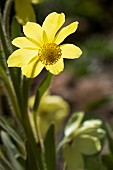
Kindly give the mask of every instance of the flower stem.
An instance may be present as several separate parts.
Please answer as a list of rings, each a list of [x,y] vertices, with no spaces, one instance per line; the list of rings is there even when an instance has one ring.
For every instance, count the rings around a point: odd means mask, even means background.
[[[9,40],[10,40],[9,26],[10,18],[11,8],[14,0],[7,0],[5,4],[3,15],[3,21],[5,30],[7,34]],[[10,43],[10,46],[12,52],[12,48]],[[9,43],[11,42],[7,42]]]
[[[34,160],[35,166],[36,167],[35,170],[41,169],[39,170],[44,170],[44,164],[42,158],[41,153],[39,153],[36,141],[34,135],[31,125],[29,118],[28,103],[29,94],[31,82],[31,79],[29,79],[25,77],[23,77],[21,92],[22,94],[22,106],[21,113],[23,118],[23,122],[22,122],[26,136],[28,144],[29,144],[29,146],[31,149],[32,156]]]
[[[32,156],[34,160],[35,166],[35,170],[40,170],[38,169],[42,170],[41,169],[43,170],[42,163],[41,165],[41,160],[38,153],[37,148],[37,147],[34,137],[31,127],[30,122],[28,116],[28,114],[26,114],[26,115],[23,119],[23,124],[22,122],[24,130],[25,131],[26,139],[30,148]]]
[[[63,166],[63,170],[66,170],[67,166],[65,162],[64,162]]]
[[[11,105],[11,107],[13,111],[13,112],[15,115],[16,116],[20,119],[18,120],[21,120],[20,107],[19,109],[18,101],[17,101],[15,93],[11,84],[8,78],[6,73],[2,67],[0,65],[0,74],[4,84],[4,86],[7,92],[9,101]]]
[[[0,37],[2,44],[4,52],[6,58],[5,59],[9,58],[8,57],[11,53],[10,49],[9,48],[7,37],[4,26],[2,19],[1,12],[0,15]]]
[[[15,91],[16,97],[17,95],[17,100],[20,101],[20,93],[19,89],[20,87],[20,83],[18,78],[16,74],[16,68],[8,68],[7,65],[6,61],[11,53],[12,52],[11,48],[8,48],[11,46],[9,42],[8,41],[8,37],[7,37],[4,25],[1,14],[0,12],[0,37],[1,43],[2,53],[1,57],[2,56],[1,60],[2,60],[1,62],[3,66],[6,71],[7,75],[10,79],[10,81],[13,85]]]

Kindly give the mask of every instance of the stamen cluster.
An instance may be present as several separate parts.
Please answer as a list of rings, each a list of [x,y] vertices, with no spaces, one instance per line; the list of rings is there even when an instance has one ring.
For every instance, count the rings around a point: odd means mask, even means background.
[[[41,62],[45,65],[52,65],[56,63],[61,57],[62,53],[61,52],[60,46],[54,43],[46,43],[48,44],[44,44],[39,50],[38,55]]]

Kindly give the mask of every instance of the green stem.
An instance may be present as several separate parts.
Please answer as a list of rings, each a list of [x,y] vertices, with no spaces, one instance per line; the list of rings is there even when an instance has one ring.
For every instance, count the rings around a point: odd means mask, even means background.
[[[24,76],[23,75],[21,82],[21,90],[22,104],[23,102],[22,108],[23,106],[25,111],[28,106],[28,101],[29,97],[30,87],[32,80],[33,79],[29,79]]]
[[[41,155],[38,150],[36,141],[34,135],[31,125],[29,118],[28,107],[29,91],[30,91],[31,79],[29,79],[24,76],[22,82],[22,87],[21,91],[22,101],[21,113],[23,118],[23,122],[22,122],[25,132],[27,139],[27,141],[31,149],[32,156],[34,160],[34,163],[36,168],[35,170],[41,169],[39,170],[44,170],[44,168],[42,160]]]
[[[27,113],[25,117],[23,117],[23,126],[26,136],[27,139],[26,139],[29,145],[32,155],[32,157],[33,157],[36,170],[38,170],[40,166],[41,167],[42,167],[40,164],[41,160],[39,163],[38,158],[39,160],[38,156],[39,157],[37,150],[37,147],[34,137],[30,123],[28,116],[28,115]],[[41,168],[40,169],[41,170]]]
[[[47,168],[45,162],[45,148],[43,139],[41,133],[39,125],[37,121],[37,117],[38,109],[41,98],[45,92],[48,88],[50,84],[52,78],[52,74],[48,72],[48,73],[44,79],[43,81],[38,88],[35,98],[34,107],[33,105],[33,110],[32,114],[34,122],[35,130],[40,144],[42,153],[42,159],[44,164],[42,165],[44,165],[44,169],[47,170]]]
[[[41,148],[42,154],[42,159],[44,167],[44,170],[47,170],[47,167],[45,161],[46,163],[45,156],[45,148],[43,139],[41,133],[39,124],[38,123],[37,128],[38,136]]]
[[[7,62],[4,62],[4,56],[2,46],[1,39],[0,42],[0,65],[5,69],[6,68],[6,64],[5,63]]]
[[[44,147],[43,140],[41,134],[39,125],[37,121],[37,113],[35,112],[32,113],[33,116],[33,120],[36,133],[38,139],[38,143],[39,141],[43,154],[44,152]]]
[[[52,78],[52,74],[48,72],[48,73],[38,88],[36,94],[34,104],[32,113],[35,127],[35,130],[39,139],[40,144],[41,146],[42,152],[44,155],[45,150],[44,152],[44,146],[42,137],[40,132],[40,128],[38,124],[37,123],[37,117],[38,109],[41,98],[45,92],[48,88],[50,84]]]
[[[3,59],[2,59],[4,63],[6,71],[9,77],[10,77],[14,87],[15,91],[15,93],[17,96],[18,101],[20,101],[20,92],[19,90],[20,86],[20,82],[17,74],[16,73],[16,72],[18,68],[8,68],[7,65],[6,61],[10,55],[12,51],[11,49],[11,45],[12,44],[8,43],[8,36],[7,38],[6,34],[3,21],[2,22],[1,12],[0,14],[0,33],[1,45],[3,52],[1,52],[5,55],[3,55]]]
[[[0,93],[0,115],[3,115],[3,111],[2,102],[2,95]],[[1,82],[0,81],[0,83],[1,83]]]
[[[45,78],[40,85],[37,90],[34,103],[33,110],[34,113],[37,113],[39,105],[41,98],[45,92],[46,92],[49,87],[52,77],[52,74],[48,72],[48,73]]]
[[[13,89],[9,79],[8,78],[5,71],[4,70],[0,65],[0,75],[3,81],[4,85],[5,89],[6,88],[8,96],[8,98],[10,102],[11,106],[13,109],[13,113],[16,114],[19,119],[20,120],[21,120],[21,116],[20,111],[16,97],[16,96]]]
[[[36,93],[33,109],[32,114],[35,128],[36,134],[39,140],[43,155],[44,155],[45,149],[44,150],[44,145],[40,130],[40,128],[37,122],[37,117],[38,109],[41,98],[45,92],[48,88],[50,84],[52,78],[52,74],[50,73],[48,73],[38,88]]]
[[[31,149],[32,155],[32,157],[34,157],[36,169],[34,170],[38,170],[39,167],[40,170],[44,170],[44,162],[43,162],[41,154],[43,153],[39,153],[39,152],[36,142],[32,129],[29,118],[28,113],[24,116],[26,117],[23,117],[23,124],[25,132],[27,139],[28,142]]]
[[[67,166],[65,162],[64,162],[63,166],[63,170],[66,170]]]
[[[5,29],[3,25],[1,13],[0,14],[0,37],[2,44],[4,53],[6,58],[5,57],[5,61],[11,53],[10,49],[9,48],[7,37],[5,31]]]
[[[33,114],[34,125],[36,133],[36,135],[38,139],[38,141],[40,144],[41,149],[42,153],[42,158],[44,169],[44,170],[48,170],[47,169],[45,161],[45,148],[43,139],[41,134],[40,127],[37,121],[37,116],[36,118],[37,113],[33,112],[32,114]]]
[[[7,33],[8,39],[9,41],[10,38],[9,28],[10,22],[10,18],[11,8],[14,0],[7,0],[5,4],[3,15],[3,21],[6,33]],[[11,43],[10,46],[11,48]],[[12,52],[12,47],[11,50]],[[10,43],[11,42],[9,42],[9,43]]]

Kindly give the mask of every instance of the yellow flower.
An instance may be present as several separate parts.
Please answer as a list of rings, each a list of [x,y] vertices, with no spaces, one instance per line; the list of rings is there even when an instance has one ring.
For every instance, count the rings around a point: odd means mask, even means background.
[[[63,58],[74,59],[74,58],[78,58],[82,53],[82,52],[79,47],[76,46],[72,44],[67,44],[59,45],[67,36],[75,32],[78,26],[78,21],[74,22],[67,26],[63,28],[59,31],[59,30],[64,23],[65,21],[65,16],[63,13],[59,14],[55,12],[53,12],[48,15],[43,23],[42,27],[38,24],[31,22],[27,22],[25,26],[23,26],[23,31],[26,37],[21,37],[15,38],[12,42],[12,44],[20,48],[12,53],[9,57],[7,63],[8,63],[8,67],[21,67],[22,73],[24,75],[29,78],[31,78],[35,77],[41,72],[44,67],[48,70],[53,74],[59,74],[64,69],[64,65]]]
[[[68,103],[61,97],[57,95],[50,95],[47,90],[47,92],[42,96],[37,113],[36,120],[37,123],[40,129],[41,134],[44,138],[51,124],[54,124],[55,126],[55,131],[58,132],[62,128],[64,121],[69,114],[70,108]],[[35,133],[35,128],[33,120],[32,113],[29,112],[29,114],[31,125],[35,135],[35,136],[37,140],[36,131]],[[31,111],[34,103],[35,96],[31,96],[29,100],[29,105]]]

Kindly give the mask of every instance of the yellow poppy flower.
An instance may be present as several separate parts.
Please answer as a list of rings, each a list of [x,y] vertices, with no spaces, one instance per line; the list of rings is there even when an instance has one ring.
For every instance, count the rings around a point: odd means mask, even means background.
[[[27,22],[25,26],[23,26],[23,31],[26,37],[21,37],[15,38],[12,42],[12,44],[20,48],[12,53],[9,57],[7,63],[8,63],[8,67],[21,67],[22,73],[24,75],[29,78],[33,78],[37,76],[42,70],[44,67],[53,74],[59,74],[64,69],[64,65],[63,58],[74,59],[74,58],[78,58],[82,53],[81,49],[78,47],[72,44],[67,44],[59,45],[67,36],[75,32],[78,26],[78,21],[74,22],[67,26],[63,28],[59,31],[59,30],[64,23],[65,21],[65,16],[63,13],[59,14],[55,12],[53,12],[48,15],[42,25],[42,28],[40,25],[33,22]]]

